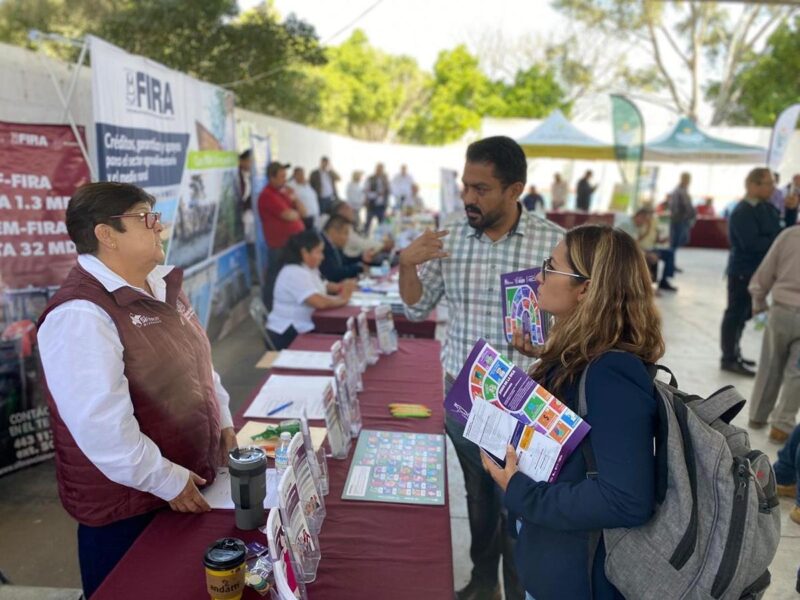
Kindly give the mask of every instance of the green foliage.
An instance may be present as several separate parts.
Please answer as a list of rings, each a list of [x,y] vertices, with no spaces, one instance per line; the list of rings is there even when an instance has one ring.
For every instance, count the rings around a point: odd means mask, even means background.
[[[478,60],[463,45],[440,53],[432,74],[424,72],[411,57],[390,55],[371,46],[364,32],[357,30],[340,45],[322,48],[313,27],[290,14],[283,22],[267,3],[239,15],[237,0],[0,0],[0,41],[29,46],[27,31],[34,28],[76,39],[91,33],[134,53],[139,54],[196,77],[234,90],[239,106],[362,139],[439,145],[457,140],[470,130],[478,130],[483,116],[542,118],[557,107],[568,112],[570,106],[552,68],[536,64],[519,71],[510,82],[490,80],[479,66]],[[45,51],[72,60],[78,51],[67,45],[45,44]],[[574,77],[588,76],[562,56]]]
[[[750,67],[742,71],[740,78],[742,92],[738,103],[742,110],[738,113],[739,121],[764,126],[771,127],[782,110],[800,100],[800,17],[796,17],[793,26],[785,24],[779,27],[770,37],[766,49],[753,63]]]

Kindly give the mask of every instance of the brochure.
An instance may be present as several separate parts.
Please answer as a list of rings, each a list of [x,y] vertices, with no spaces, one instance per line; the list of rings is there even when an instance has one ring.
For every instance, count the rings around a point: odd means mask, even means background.
[[[478,340],[445,401],[445,408],[449,415],[465,425],[465,435],[495,457],[499,464],[504,462],[506,444],[510,443],[517,448],[521,471],[538,481],[554,481],[567,457],[572,453],[591,428],[587,423],[519,368],[515,366],[484,340]],[[532,456],[521,456],[528,451]],[[488,410],[487,405],[498,410]]]
[[[535,345],[544,345],[547,329],[547,318],[539,308],[538,299],[538,284],[536,277],[542,268],[534,268],[503,274],[500,278],[501,296],[503,315],[503,325],[506,341],[511,342],[514,331],[521,331],[530,335],[531,343]]]
[[[327,433],[332,455],[335,459],[343,459],[347,457],[350,447],[350,426],[343,409],[338,401],[334,389],[334,385],[330,384],[326,389],[324,397],[325,417]]]
[[[303,438],[303,434],[299,432],[293,436],[288,449],[288,456],[296,478],[302,508],[310,528],[314,533],[319,534],[325,515],[325,509],[316,483],[314,479]]]
[[[278,497],[282,520],[286,534],[287,540],[300,572],[295,573],[303,583],[310,583],[315,579],[317,567],[321,556],[318,541],[316,536],[309,527],[301,501],[298,487],[293,468],[289,466],[283,474],[278,487]]]

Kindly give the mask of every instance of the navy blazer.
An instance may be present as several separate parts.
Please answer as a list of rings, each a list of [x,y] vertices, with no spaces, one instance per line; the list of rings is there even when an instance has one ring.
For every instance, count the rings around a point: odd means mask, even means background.
[[[597,464],[597,479],[587,479],[584,459],[580,447],[566,460],[555,483],[537,482],[518,472],[510,480],[504,498],[511,526],[521,521],[515,553],[517,571],[525,589],[537,600],[552,600],[590,598],[588,574],[588,538],[590,531],[606,528],[635,527],[645,524],[654,513],[656,472],[653,442],[657,423],[657,406],[653,382],[642,361],[630,353],[610,352],[598,358],[590,367],[586,382],[587,410],[586,420],[592,428],[589,435]],[[604,574],[605,548],[601,540],[592,569],[592,590],[594,599],[623,599]],[[578,383],[576,382],[561,393],[559,399],[575,410],[578,405]]]
[[[320,271],[324,279],[331,282],[340,282],[346,279],[357,278],[362,272],[363,268],[360,257],[348,257],[339,249],[335,247],[325,235],[322,235],[324,243],[324,256],[323,261],[320,266]]]

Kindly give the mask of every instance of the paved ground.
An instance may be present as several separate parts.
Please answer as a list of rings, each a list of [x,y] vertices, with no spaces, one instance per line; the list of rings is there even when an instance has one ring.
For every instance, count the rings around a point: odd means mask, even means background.
[[[16,584],[76,588],[80,585],[76,559],[75,525],[59,505],[55,485],[53,464],[49,462],[0,479],[0,570]],[[725,375],[719,369],[719,325],[725,301],[725,284],[722,276],[726,253],[712,250],[682,250],[677,260],[685,272],[674,281],[680,289],[677,294],[659,298],[668,352],[662,362],[674,371],[683,389],[706,395],[725,385],[734,384],[746,398],[751,394],[752,380]],[[252,368],[263,350],[258,331],[247,321],[214,347],[215,364],[232,396],[233,407],[239,407],[264,374]],[[794,590],[797,569],[800,564],[800,526],[790,521],[786,515],[792,503],[784,500],[781,507],[784,515],[780,547],[772,568],[773,584],[764,597],[768,600],[790,600],[798,597]],[[469,535],[460,469],[451,448],[448,457],[450,487],[455,586],[460,588],[468,580],[470,566],[468,556]],[[745,334],[742,350],[747,357],[758,359],[761,335],[750,327]],[[766,440],[766,431],[755,431],[751,433],[751,445],[767,452],[774,458],[777,448]],[[746,426],[746,414],[742,413],[734,423]]]

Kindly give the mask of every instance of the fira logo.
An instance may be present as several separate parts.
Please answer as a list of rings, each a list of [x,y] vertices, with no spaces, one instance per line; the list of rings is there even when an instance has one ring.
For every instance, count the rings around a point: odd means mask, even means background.
[[[173,99],[170,85],[168,81],[163,83],[159,79],[141,71],[126,70],[126,104],[130,107],[140,110],[155,113],[159,115],[174,115]]]

